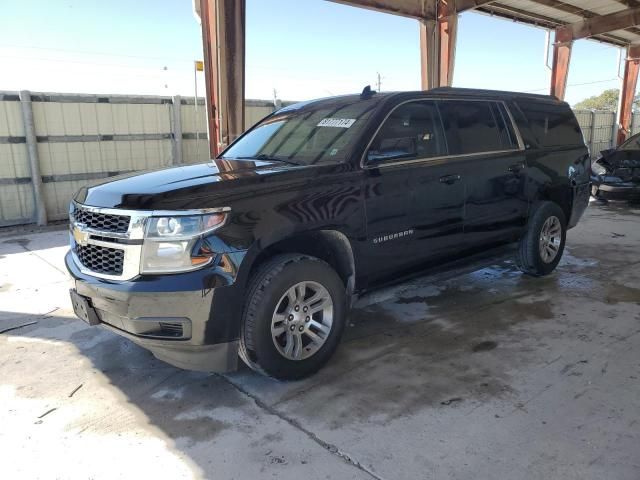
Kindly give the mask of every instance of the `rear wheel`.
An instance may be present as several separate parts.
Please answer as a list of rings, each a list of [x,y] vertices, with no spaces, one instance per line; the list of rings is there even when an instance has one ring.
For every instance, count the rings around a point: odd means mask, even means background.
[[[346,307],[345,286],[334,270],[326,263],[316,258],[303,255],[280,255],[263,264],[252,278],[243,318],[240,351],[241,358],[253,369],[279,379],[298,379],[313,374],[327,362],[337,347],[345,325]]]
[[[562,256],[566,238],[566,221],[564,213],[558,205],[552,202],[542,202],[530,218],[527,233],[521,238],[516,258],[518,266],[524,273],[535,276],[542,276],[551,273],[557,266]]]

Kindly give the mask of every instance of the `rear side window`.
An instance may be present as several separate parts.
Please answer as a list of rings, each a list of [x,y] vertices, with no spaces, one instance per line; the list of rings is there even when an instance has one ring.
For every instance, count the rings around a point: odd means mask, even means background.
[[[505,150],[515,148],[514,136],[512,128],[497,102],[479,101],[445,101],[438,102],[450,155],[469,154]]]
[[[580,127],[570,108],[557,105],[544,103],[524,103],[520,102],[519,106],[528,119],[533,134],[541,147],[553,147],[579,145],[583,145],[584,143]]]
[[[445,142],[439,117],[435,102],[431,101],[416,101],[401,105],[394,110],[385,121],[372,143],[367,155],[368,162],[386,162],[405,159],[426,158],[441,156],[446,154]]]

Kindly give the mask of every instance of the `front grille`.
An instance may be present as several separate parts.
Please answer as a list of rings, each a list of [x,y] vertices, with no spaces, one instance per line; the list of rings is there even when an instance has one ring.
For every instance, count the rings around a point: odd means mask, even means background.
[[[76,206],[73,212],[73,216],[76,222],[81,223],[90,228],[107,232],[124,233],[128,231],[130,220],[130,216],[99,213],[84,209],[82,207]]]
[[[77,257],[84,267],[92,271],[99,273],[111,275],[121,275],[123,271],[124,255],[124,251],[119,249],[110,248],[91,244],[84,246],[76,245],[75,249]]]

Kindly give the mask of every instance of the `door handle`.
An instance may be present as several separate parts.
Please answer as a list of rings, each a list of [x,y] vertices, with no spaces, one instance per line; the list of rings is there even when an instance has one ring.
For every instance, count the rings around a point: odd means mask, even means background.
[[[524,169],[524,164],[515,164],[508,167],[508,171],[512,173],[518,173]]]
[[[452,174],[454,175],[447,175],[440,177],[439,181],[444,184],[451,185],[455,183],[461,179],[461,176],[457,174]]]

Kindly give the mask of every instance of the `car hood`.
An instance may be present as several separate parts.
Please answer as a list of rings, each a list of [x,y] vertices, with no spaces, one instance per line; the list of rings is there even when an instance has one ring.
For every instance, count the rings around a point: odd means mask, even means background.
[[[640,151],[634,150],[606,150],[601,153],[602,156],[596,162],[606,167],[608,166],[612,168],[640,168]]]
[[[235,197],[253,186],[263,183],[265,178],[284,175],[290,176],[294,171],[309,168],[304,166],[294,166],[278,162],[216,159],[207,163],[172,167],[152,171],[131,173],[114,177],[92,186],[84,187],[75,194],[74,200],[81,204],[99,207],[144,210],[169,209],[173,210],[203,208],[219,206],[212,203],[233,192]]]

